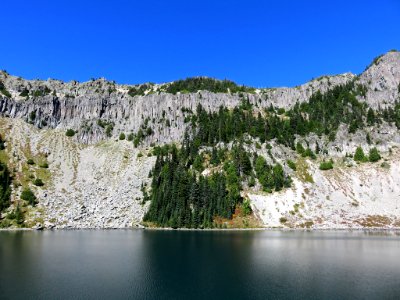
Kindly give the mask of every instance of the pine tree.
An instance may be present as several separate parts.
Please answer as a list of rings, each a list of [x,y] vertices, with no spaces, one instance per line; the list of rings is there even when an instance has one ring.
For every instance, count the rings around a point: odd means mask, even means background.
[[[370,126],[374,124],[375,122],[375,114],[374,112],[370,107],[367,114],[367,122],[369,126],[370,124]]]
[[[370,149],[369,154],[369,158],[370,162],[375,162],[380,160],[381,158],[380,154],[379,153],[379,152],[376,147],[374,147]]]
[[[24,217],[19,205],[18,203],[16,210],[15,211],[15,217],[17,224],[22,224],[24,221]]]
[[[10,188],[12,178],[11,177],[8,169],[6,165],[0,162],[0,214],[6,207],[7,209],[10,205],[11,186]]]
[[[364,162],[366,159],[363,149],[359,146],[359,148],[358,146],[354,155],[354,160],[360,162]]]

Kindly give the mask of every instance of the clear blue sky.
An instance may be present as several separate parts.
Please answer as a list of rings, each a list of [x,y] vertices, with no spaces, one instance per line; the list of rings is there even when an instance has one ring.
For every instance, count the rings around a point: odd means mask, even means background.
[[[37,78],[45,79],[50,78],[85,81],[91,78],[103,77],[123,83],[164,82],[192,76],[206,76],[231,79],[239,83],[258,87],[291,86],[303,83],[321,75],[347,72],[360,73],[374,57],[393,48],[400,49],[400,4],[399,0],[277,1],[220,1],[216,0],[188,1],[119,1],[74,1],[14,1],[2,1],[1,10],[0,69],[6,69],[9,73],[30,79]]]

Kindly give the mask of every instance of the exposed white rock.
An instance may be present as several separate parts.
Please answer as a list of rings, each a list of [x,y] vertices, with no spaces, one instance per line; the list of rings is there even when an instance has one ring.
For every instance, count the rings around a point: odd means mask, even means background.
[[[350,168],[338,160],[333,170],[323,171],[319,170],[317,162],[308,161],[309,172],[313,179],[313,183],[305,182],[294,177],[293,187],[277,193],[270,194],[249,192],[248,195],[253,209],[266,227],[294,227],[309,226],[313,228],[347,228],[378,227],[391,228],[400,226],[400,151],[396,147],[391,154],[385,157],[385,161],[374,163],[364,163]]]

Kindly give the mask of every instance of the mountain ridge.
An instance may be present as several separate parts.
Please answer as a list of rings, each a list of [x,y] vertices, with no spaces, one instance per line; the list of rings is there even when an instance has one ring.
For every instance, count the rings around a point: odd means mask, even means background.
[[[111,133],[114,137],[118,135],[120,131],[128,131],[137,132],[146,118],[154,119],[161,119],[163,112],[167,113],[172,110],[171,118],[176,122],[178,127],[184,127],[182,116],[178,116],[175,112],[183,107],[193,111],[198,103],[202,103],[206,109],[214,111],[218,109],[220,105],[230,107],[238,106],[239,100],[238,93],[233,94],[225,93],[216,97],[211,92],[205,91],[187,94],[152,93],[148,95],[130,97],[129,92],[132,86],[126,85],[117,85],[113,82],[102,79],[80,83],[73,81],[66,83],[57,80],[39,81],[35,80],[27,81],[4,73],[0,74],[0,80],[11,97],[1,94],[0,114],[4,116],[18,117],[30,121],[29,117],[35,112],[36,117],[33,121],[37,127],[70,127],[76,131],[83,127],[87,127],[87,122],[91,122],[90,126],[93,127],[94,134],[90,135],[86,132],[78,133],[79,140],[86,143],[97,142],[109,135],[101,128],[95,124],[99,118],[116,123]],[[317,90],[324,92],[331,87],[346,83],[350,80],[357,78],[354,74],[346,73],[341,75],[323,76],[295,88],[274,88],[259,90],[247,95],[252,103],[259,103],[261,108],[271,104],[277,107],[289,108],[297,102],[304,102]],[[147,140],[147,144],[158,142],[166,143],[178,140],[182,137],[182,132],[164,130],[156,125],[155,138]],[[392,85],[383,96],[378,92],[366,95],[366,101],[374,107],[378,106],[374,99],[381,99],[382,105],[386,101],[392,105],[395,98]],[[395,72],[399,72],[398,62],[400,58],[397,52],[389,52],[378,61],[385,64],[397,60]],[[76,112],[73,107],[85,108],[85,112]],[[367,76],[363,76],[362,83],[369,83]],[[376,64],[372,64],[362,75],[371,68],[375,68]],[[370,82],[375,86],[381,84],[380,82]],[[76,115],[83,114],[78,118],[72,118]],[[387,73],[385,77],[390,77],[391,73]],[[120,121],[127,117],[127,121]]]
[[[229,176],[235,154],[248,156],[248,176],[238,160],[238,193],[232,194],[232,182],[227,181],[226,191],[233,202],[227,206],[221,206],[215,220],[210,214],[201,226],[268,226],[330,228],[352,227],[357,228],[375,224],[385,227],[399,227],[400,214],[397,210],[397,190],[400,186],[396,150],[400,145],[399,119],[400,75],[400,52],[390,52],[375,60],[367,70],[357,76],[348,73],[331,77],[322,76],[299,87],[243,91],[226,81],[215,86],[219,90],[232,87],[238,92],[215,93],[208,91],[186,92],[184,84],[191,84],[191,88],[214,82],[208,81],[182,81],[176,86],[183,90],[174,94],[161,91],[145,95],[128,95],[132,86],[119,85],[103,80],[63,83],[59,81],[26,81],[0,72],[0,133],[5,150],[0,150],[0,158],[11,171],[14,181],[9,205],[0,216],[2,225],[18,226],[14,221],[8,221],[20,205],[25,217],[24,226],[31,227],[37,223],[41,226],[63,228],[116,228],[138,226],[145,218],[150,226],[162,214],[151,204],[166,200],[156,198],[160,186],[154,184],[154,178],[163,178],[156,167],[159,160],[167,169],[174,144],[180,156],[194,145],[196,150],[183,160],[179,158],[171,167],[182,164],[181,173],[186,172],[194,185],[200,179],[206,186],[211,177],[223,186],[225,178],[216,175]],[[200,221],[189,220],[190,208],[197,203],[193,198],[184,211],[171,211],[183,216],[157,220],[155,226],[200,226]],[[374,148],[382,154],[381,164],[357,162],[353,155],[360,147],[366,154]],[[21,198],[23,190],[29,188],[37,199],[28,203]],[[277,183],[272,189],[265,175],[279,180],[281,171],[286,184]],[[318,165],[332,160],[333,170],[320,170]],[[331,205],[327,197],[337,189],[342,192],[335,194],[338,201]],[[363,177],[374,188],[368,190],[360,185]],[[241,214],[249,208],[254,212],[250,216]],[[256,162],[273,174],[256,167]],[[230,132],[232,123],[239,127]],[[374,185],[373,177],[382,179]],[[199,212],[204,213],[209,208],[199,208]],[[390,191],[380,198],[381,191]],[[171,197],[170,205],[177,205]],[[260,131],[257,126],[268,128]],[[167,191],[175,188],[167,185]],[[220,157],[218,151],[226,153]]]

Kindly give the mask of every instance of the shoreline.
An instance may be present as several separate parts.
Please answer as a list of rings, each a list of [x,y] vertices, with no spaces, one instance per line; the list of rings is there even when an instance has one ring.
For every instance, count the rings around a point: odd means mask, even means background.
[[[376,232],[380,231],[389,232],[395,232],[400,231],[400,227],[389,228],[379,227],[350,228],[334,228],[336,227],[328,228],[288,228],[270,227],[266,228],[262,227],[258,228],[227,228],[223,229],[219,228],[207,228],[203,229],[185,228],[166,228],[160,227],[148,228],[130,227],[125,228],[44,228],[39,230],[32,228],[0,228],[0,232],[31,231],[39,232],[42,231],[61,231],[90,230],[100,230],[104,231],[125,230],[136,230],[159,231],[188,231],[199,232],[212,231],[216,232],[219,231],[223,232],[232,231],[283,231],[281,232],[290,231],[301,231],[308,232],[312,231],[316,232],[333,231],[365,231]]]

